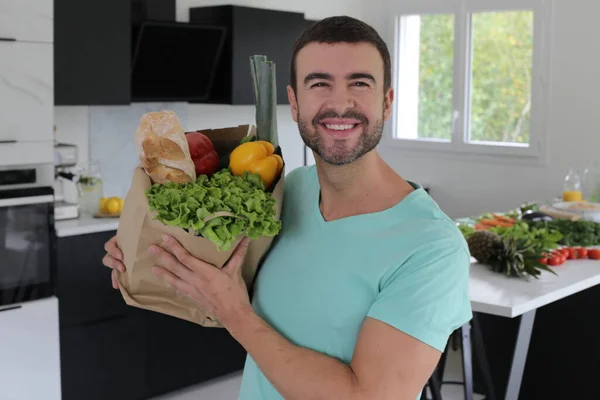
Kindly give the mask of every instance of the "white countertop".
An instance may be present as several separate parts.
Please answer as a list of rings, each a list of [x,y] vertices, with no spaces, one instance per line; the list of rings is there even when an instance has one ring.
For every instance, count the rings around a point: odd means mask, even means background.
[[[102,232],[117,230],[119,222],[119,218],[95,218],[91,215],[83,214],[77,219],[56,221],[55,226],[58,237],[63,237]]]
[[[532,278],[528,280],[517,278],[509,278],[503,275],[493,272],[486,266],[475,262],[471,263],[470,280],[470,292],[471,304],[473,311],[507,317],[515,317],[594,286],[600,284],[600,260],[581,259],[583,260],[568,260],[563,264],[554,268],[557,276],[543,270],[538,279]]]

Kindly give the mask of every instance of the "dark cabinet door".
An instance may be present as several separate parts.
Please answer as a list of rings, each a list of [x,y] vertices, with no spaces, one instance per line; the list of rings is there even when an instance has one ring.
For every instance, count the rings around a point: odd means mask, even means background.
[[[78,0],[54,0],[54,69],[55,105],[117,105],[130,104],[131,93],[130,84],[131,42],[131,1],[127,0],[84,1]]]
[[[226,330],[221,328],[206,328],[190,322],[158,313],[144,313],[148,350],[147,367],[149,391],[154,396],[168,392],[191,385],[200,383],[243,368],[246,356],[246,352],[240,344],[232,338]]]
[[[239,105],[251,105],[255,103],[249,58],[253,55],[265,55],[276,64],[277,104],[289,104],[287,94],[287,86],[289,82],[291,60],[294,43],[306,26],[306,22],[302,13],[263,9],[258,8],[226,5],[228,6],[196,7],[190,9],[190,23],[207,24],[224,26],[228,28],[228,34],[224,47],[224,53],[218,67],[211,95],[211,102],[219,101]]]
[[[96,323],[61,329],[60,341],[61,349],[62,400],[135,400],[148,398],[146,379],[146,361],[147,351],[144,327],[140,316],[130,316],[117,318]]]
[[[57,295],[59,299],[60,321],[61,327],[73,326],[128,314],[133,309],[126,304],[120,292],[112,288],[109,269],[102,264],[102,259],[105,254],[104,245],[115,233],[114,231],[58,238],[58,249]]]

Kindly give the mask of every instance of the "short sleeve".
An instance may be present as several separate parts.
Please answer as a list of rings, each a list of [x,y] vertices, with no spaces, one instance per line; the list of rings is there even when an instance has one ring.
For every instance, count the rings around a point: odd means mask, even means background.
[[[417,252],[382,281],[381,290],[366,315],[390,325],[436,349],[443,352],[452,332],[470,320],[472,316],[468,287],[470,260],[470,256],[463,246],[432,246]]]

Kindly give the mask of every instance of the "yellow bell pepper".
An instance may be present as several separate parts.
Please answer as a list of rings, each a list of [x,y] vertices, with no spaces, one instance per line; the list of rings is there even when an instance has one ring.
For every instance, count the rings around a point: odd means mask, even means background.
[[[229,167],[233,174],[241,177],[245,171],[258,174],[261,178],[266,188],[269,188],[273,182],[279,175],[283,168],[283,161],[281,157],[274,153],[274,146],[270,142],[264,141],[245,142],[235,148],[230,155],[230,162]]]

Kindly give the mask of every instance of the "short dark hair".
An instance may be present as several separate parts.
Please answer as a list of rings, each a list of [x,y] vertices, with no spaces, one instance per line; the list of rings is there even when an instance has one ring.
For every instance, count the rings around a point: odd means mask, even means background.
[[[331,44],[340,43],[361,43],[361,42],[373,44],[379,52],[383,60],[384,68],[384,90],[387,91],[391,86],[391,65],[390,54],[386,44],[374,28],[367,24],[357,19],[347,16],[334,16],[326,18],[315,23],[305,30],[296,41],[293,48],[293,53],[291,63],[291,85],[295,94],[297,87],[297,81],[296,60],[298,52],[307,45],[314,42]]]

